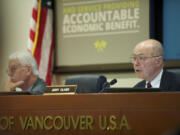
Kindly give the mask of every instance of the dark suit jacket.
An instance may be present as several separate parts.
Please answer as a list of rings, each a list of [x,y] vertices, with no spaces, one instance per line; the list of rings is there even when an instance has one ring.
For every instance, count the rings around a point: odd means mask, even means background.
[[[170,72],[164,69],[161,80],[160,85],[160,89],[161,87],[162,91],[180,91],[180,74],[175,74],[177,73]],[[143,81],[141,81],[134,86],[136,88],[145,88],[146,82],[144,79]]]

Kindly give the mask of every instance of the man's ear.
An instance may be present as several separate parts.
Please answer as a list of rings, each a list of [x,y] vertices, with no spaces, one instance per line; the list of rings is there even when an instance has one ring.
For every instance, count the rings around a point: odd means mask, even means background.
[[[156,63],[158,64],[162,64],[163,62],[163,57],[162,56],[158,56],[156,59]]]
[[[32,66],[28,65],[26,67],[27,71],[27,75],[31,75],[32,73]]]

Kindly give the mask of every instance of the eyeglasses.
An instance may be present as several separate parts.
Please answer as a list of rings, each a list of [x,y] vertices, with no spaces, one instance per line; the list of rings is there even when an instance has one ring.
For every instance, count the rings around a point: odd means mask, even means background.
[[[17,65],[13,66],[8,69],[7,68],[7,73],[9,73],[9,72],[13,74],[15,73],[18,68],[23,67],[25,67],[20,65],[20,64]]]
[[[153,56],[149,57],[142,55],[139,55],[131,57],[131,61],[133,64],[136,60],[141,63],[145,62],[146,60],[151,58],[158,57],[160,56]]]

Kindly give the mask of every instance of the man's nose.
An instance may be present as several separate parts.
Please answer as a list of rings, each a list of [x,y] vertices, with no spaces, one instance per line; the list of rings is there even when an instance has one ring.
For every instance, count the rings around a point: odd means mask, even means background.
[[[139,60],[138,59],[134,59],[134,65],[139,65]]]

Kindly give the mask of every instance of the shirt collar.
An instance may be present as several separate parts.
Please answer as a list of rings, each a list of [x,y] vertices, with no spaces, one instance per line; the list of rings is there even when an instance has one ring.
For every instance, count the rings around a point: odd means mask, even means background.
[[[160,83],[163,71],[163,68],[158,75],[151,81],[151,84],[152,88],[159,88],[160,87]],[[146,85],[148,82],[149,81],[146,81]]]

